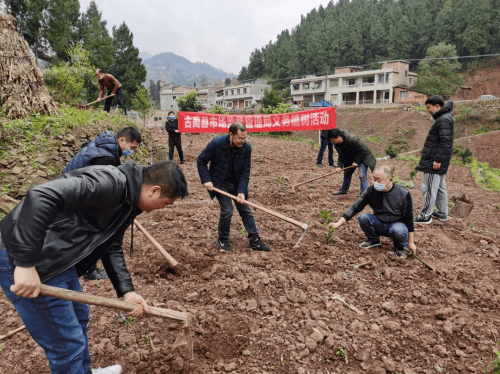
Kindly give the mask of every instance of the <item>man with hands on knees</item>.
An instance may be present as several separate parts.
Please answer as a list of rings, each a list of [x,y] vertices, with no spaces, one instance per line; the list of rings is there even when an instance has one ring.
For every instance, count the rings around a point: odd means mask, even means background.
[[[52,181],[33,187],[26,196],[0,223],[0,285],[20,316],[32,337],[44,350],[53,374],[84,374],[99,373],[113,374],[122,372],[119,365],[92,371],[87,336],[87,326],[89,319],[89,305],[39,295],[41,284],[82,292],[78,278],[100,258],[117,293],[124,301],[139,304],[129,315],[139,318],[148,307],[144,299],[136,293],[126,266],[119,238],[138,214],[164,208],[187,195],[187,184],[181,169],[171,161],[162,161],[147,167],[137,166],[130,161],[118,167],[110,166],[90,166],[71,171]]]
[[[328,227],[339,228],[368,205],[373,209],[373,214],[367,213],[361,215],[358,219],[361,228],[366,236],[366,240],[358,246],[361,248],[381,247],[380,236],[390,237],[393,242],[394,249],[388,253],[399,258],[406,258],[408,254],[416,253],[416,247],[414,241],[413,202],[410,192],[404,188],[393,183],[391,167],[384,165],[375,169],[373,173],[373,185],[366,189],[355,203],[351,205],[337,222],[328,224]]]
[[[251,208],[243,202],[248,198],[248,185],[250,176],[251,156],[251,146],[246,142],[247,134],[246,126],[241,122],[235,122],[229,126],[229,134],[215,138],[211,141],[198,157],[197,162],[198,171],[201,181],[209,192],[212,199],[217,198],[221,208],[218,229],[218,239],[215,244],[222,251],[228,252],[232,251],[229,241],[230,227],[233,211],[232,199],[213,190],[214,187],[237,197],[236,207],[242,219],[245,228],[248,234],[250,248],[259,251],[270,252],[269,247],[262,242]]]

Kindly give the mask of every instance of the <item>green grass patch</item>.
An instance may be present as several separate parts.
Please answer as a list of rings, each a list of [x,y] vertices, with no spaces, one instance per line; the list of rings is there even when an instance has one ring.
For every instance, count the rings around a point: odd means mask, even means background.
[[[367,137],[364,139],[366,142],[370,142],[374,143],[378,142],[380,137],[378,136],[369,136],[371,137]]]
[[[411,154],[408,154],[404,155],[398,155],[396,158],[396,160],[405,161],[419,162],[420,160],[420,156],[416,156]]]
[[[419,106],[412,108],[416,111],[427,111],[427,107],[425,106]]]
[[[470,164],[471,170],[473,174],[476,183],[482,188],[489,191],[494,192],[500,192],[500,169],[493,168],[489,167],[489,164],[485,162],[479,163],[475,157]]]

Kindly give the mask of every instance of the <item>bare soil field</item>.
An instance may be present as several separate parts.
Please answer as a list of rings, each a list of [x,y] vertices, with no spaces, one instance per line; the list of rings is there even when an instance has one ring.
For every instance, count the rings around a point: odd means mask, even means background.
[[[252,169],[249,189],[251,201],[310,225],[298,248],[293,249],[302,229],[254,209],[262,239],[272,248],[270,253],[251,251],[239,215],[233,217],[231,235],[232,253],[221,253],[215,246],[219,209],[218,202],[212,203],[198,176],[195,160],[212,136],[187,134],[182,139],[187,162],[182,167],[188,181],[190,196],[162,210],[141,215],[137,219],[180,264],[175,270],[168,269],[160,254],[140,232],[134,231],[134,255],[129,257],[130,231],[125,235],[124,252],[137,291],[152,305],[190,313],[194,351],[192,359],[185,347],[170,349],[180,329],[160,318],[144,317],[125,324],[117,311],[92,306],[89,328],[89,343],[94,368],[120,363],[126,373],[189,373],[204,374],[227,373],[296,373],[300,374],[363,373],[480,373],[495,357],[492,351],[500,348],[500,253],[500,200],[498,195],[479,189],[467,167],[452,165],[447,176],[449,198],[465,194],[475,207],[466,219],[452,218],[446,223],[437,221],[417,228],[415,233],[418,255],[436,268],[434,273],[414,258],[401,260],[389,257],[390,241],[382,237],[382,247],[365,250],[357,246],[365,239],[356,218],[335,232],[332,239],[326,240],[327,231],[321,222],[319,210],[331,210],[338,218],[359,195],[359,180],[356,172],[349,193],[338,198],[330,194],[341,185],[341,176],[336,175],[291,189],[293,184],[327,173],[331,168],[315,166],[318,148],[306,141],[292,141],[251,135]],[[1,343],[0,373],[50,373],[41,349],[24,330]],[[23,324],[4,296],[0,300],[0,336]],[[109,281],[88,281],[81,279],[85,292],[113,298],[117,296]],[[409,180],[410,162],[388,160],[383,162],[395,167],[396,176]],[[422,117],[422,130],[416,122],[414,143],[420,147],[431,121]],[[361,132],[363,127],[353,115],[338,127]],[[417,211],[422,207],[419,172],[412,193]],[[383,125],[407,128],[395,118],[406,113],[388,114]],[[331,297],[337,293],[364,314],[357,313]],[[157,142],[167,145],[167,134],[156,128],[152,133]],[[371,142],[376,155],[388,145]],[[373,136],[374,131],[359,136]]]

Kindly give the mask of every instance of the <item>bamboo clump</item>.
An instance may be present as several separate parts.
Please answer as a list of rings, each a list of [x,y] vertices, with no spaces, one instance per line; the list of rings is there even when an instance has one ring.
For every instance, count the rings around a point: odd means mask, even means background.
[[[43,75],[37,64],[35,57],[31,55],[29,47],[27,43],[21,35],[16,31],[16,22],[14,17],[0,12],[0,99],[3,104],[2,109],[9,119],[26,118],[32,110],[40,114],[53,115],[58,115],[58,111],[56,105],[43,81]]]

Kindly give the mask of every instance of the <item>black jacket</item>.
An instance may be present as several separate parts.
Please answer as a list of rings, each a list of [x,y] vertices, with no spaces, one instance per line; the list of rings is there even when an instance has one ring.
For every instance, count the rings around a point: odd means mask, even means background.
[[[339,156],[338,161],[338,166],[342,168],[350,166],[355,162],[358,165],[362,163],[368,167],[373,171],[376,164],[376,160],[368,146],[361,140],[354,135],[350,135],[347,130],[342,130],[341,132],[344,142],[340,144],[334,144],[336,150]]]
[[[136,216],[142,212],[137,208],[142,182],[143,166],[136,166],[130,161],[116,168],[112,166],[98,166],[86,167],[69,172],[59,178],[32,188],[23,200],[0,223],[1,236],[13,266],[31,267],[35,266],[42,282],[48,280],[75,265],[79,277],[100,258],[119,297],[134,289],[130,276],[126,267],[120,241],[124,232]]]
[[[454,135],[454,125],[451,113],[453,106],[453,102],[449,101],[436,113],[432,116],[435,120],[430,129],[424,144],[420,161],[416,168],[417,170],[422,172],[442,175],[446,174],[449,166],[452,154]],[[433,161],[441,163],[440,169],[436,170],[433,169]]]
[[[165,122],[165,128],[168,133],[170,138],[179,138],[181,137],[181,133],[175,132],[175,130],[178,130],[178,119],[176,119],[172,120],[170,119]]]

